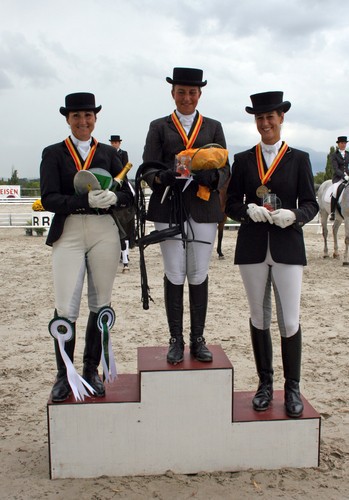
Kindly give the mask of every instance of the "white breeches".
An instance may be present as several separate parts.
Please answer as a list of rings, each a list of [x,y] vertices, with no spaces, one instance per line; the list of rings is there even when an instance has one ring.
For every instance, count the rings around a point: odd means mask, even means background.
[[[251,321],[253,326],[259,329],[264,330],[270,328],[272,312],[271,291],[271,286],[273,286],[276,306],[277,319],[281,337],[291,337],[298,331],[299,325],[301,292],[303,269],[303,265],[292,265],[276,263],[272,258],[268,247],[266,259],[263,263],[239,265],[239,267],[249,303]]]
[[[324,201],[328,203],[330,203],[331,199],[332,196],[336,198],[338,186],[344,181],[342,180],[340,180],[330,185],[327,189],[324,194]]]
[[[216,234],[217,227],[217,223],[197,223],[191,218],[183,224],[188,238],[203,241],[209,243],[202,243],[198,241],[188,242],[182,243],[180,234],[173,239],[164,241],[160,243],[164,267],[164,272],[169,281],[177,286],[185,283],[186,276],[189,284],[198,285],[202,283],[207,277]],[[163,223],[155,222],[155,229],[160,230],[170,227],[168,223]]]
[[[120,243],[119,232],[114,220],[110,215],[70,215],[66,219],[62,236],[52,245],[53,273],[55,300],[55,305],[58,315],[74,322],[78,319],[85,274],[87,273],[87,286],[88,304],[90,311],[97,313],[101,307],[110,305],[113,285],[120,257]]]

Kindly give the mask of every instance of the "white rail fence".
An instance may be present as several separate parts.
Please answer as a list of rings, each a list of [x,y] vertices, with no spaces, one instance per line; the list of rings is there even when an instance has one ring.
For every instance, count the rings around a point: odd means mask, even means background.
[[[27,212],[19,213],[9,211],[9,212],[0,211],[0,228],[29,228],[27,229],[38,227],[38,224],[32,225],[32,216],[31,205],[39,198],[21,198],[19,199],[6,199],[4,200],[0,199],[0,209],[4,209],[5,204],[9,209],[11,205],[12,206],[23,206],[23,209],[27,207]],[[226,228],[236,228],[240,226],[240,224],[235,222],[228,219],[226,223]],[[316,226],[320,226],[321,224],[317,215],[315,219],[306,225]],[[28,210],[28,205],[30,205],[30,209]]]
[[[25,198],[0,199],[0,228],[22,228],[29,229],[34,227],[32,224],[32,215],[33,213],[31,209],[32,204],[39,198],[37,197],[27,197]],[[23,211],[19,212],[22,206]],[[38,227],[37,223],[35,227]]]
[[[31,205],[40,197],[27,197],[23,198],[0,198],[0,206],[7,205],[11,206],[12,205]]]
[[[33,227],[32,222],[31,213],[0,213],[0,228],[29,228]]]

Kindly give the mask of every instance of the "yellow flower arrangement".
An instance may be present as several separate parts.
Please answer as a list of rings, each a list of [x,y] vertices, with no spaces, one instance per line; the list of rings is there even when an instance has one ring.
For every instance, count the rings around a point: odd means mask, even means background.
[[[32,205],[32,210],[35,211],[45,211],[45,210],[42,204],[40,199],[36,200]]]

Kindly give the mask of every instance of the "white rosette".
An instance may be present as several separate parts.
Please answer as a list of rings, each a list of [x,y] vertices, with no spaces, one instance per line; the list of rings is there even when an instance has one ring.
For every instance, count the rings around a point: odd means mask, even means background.
[[[117,376],[117,372],[115,358],[113,352],[111,340],[110,331],[113,326],[115,322],[115,311],[110,307],[103,307],[98,313],[97,322],[97,326],[100,332],[101,336],[102,353],[101,357],[101,361],[103,369],[103,373],[105,382],[111,382],[115,380]]]
[[[86,387],[91,394],[95,393],[94,389],[78,374],[71,360],[65,351],[65,343],[71,341],[74,336],[74,331],[73,324],[66,318],[57,317],[57,318],[52,319],[48,326],[51,336],[57,340],[62,358],[66,367],[68,381],[76,400],[84,400],[85,396],[89,397],[91,395],[86,391]]]

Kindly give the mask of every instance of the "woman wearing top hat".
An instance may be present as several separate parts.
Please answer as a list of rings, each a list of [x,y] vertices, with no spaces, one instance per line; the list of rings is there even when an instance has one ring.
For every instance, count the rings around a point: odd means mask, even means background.
[[[107,189],[86,190],[79,195],[74,188],[74,179],[77,172],[96,167],[104,169],[114,177],[122,170],[122,166],[113,147],[97,142],[92,135],[101,106],[95,106],[95,96],[90,93],[75,93],[65,96],[65,107],[59,108],[71,130],[69,137],[63,141],[47,147],[43,151],[40,169],[41,199],[45,209],[54,213],[53,219],[46,243],[52,247],[53,273],[55,300],[55,317],[64,318],[70,326],[74,334],[71,340],[65,344],[65,351],[71,361],[73,361],[75,343],[75,324],[78,318],[84,277],[87,272],[88,305],[90,312],[86,332],[85,342],[83,376],[94,390],[96,396],[104,396],[104,386],[98,375],[98,368],[102,350],[99,330],[97,326],[98,314],[103,307],[110,305],[113,285],[120,254],[120,241],[118,228],[111,214],[111,207],[120,208],[133,204],[133,197],[126,183],[117,194]],[[58,373],[51,395],[52,401],[63,401],[71,394],[71,388],[68,382],[66,365],[62,356],[57,339],[54,339]]]
[[[331,213],[330,220],[334,220],[335,216],[335,211],[338,199],[342,191],[339,187],[343,184],[343,181],[349,181],[349,153],[346,149],[347,141],[348,143],[347,136],[339,136],[336,141],[337,145],[336,151],[332,154],[330,158],[332,167],[333,174],[332,179],[333,187],[332,185],[331,208]]]
[[[266,410],[270,406],[273,396],[273,376],[272,345],[270,332],[271,316],[271,287],[274,292],[278,325],[280,330],[285,392],[285,407],[288,417],[299,417],[304,410],[299,387],[301,367],[301,327],[299,322],[301,290],[303,268],[306,264],[306,258],[302,227],[316,216],[318,211],[309,154],[290,147],[281,139],[281,129],[285,114],[292,107],[289,101],[283,101],[283,92],[272,91],[251,95],[252,107],[246,107],[247,112],[254,115],[257,129],[261,137],[261,142],[249,150],[235,155],[226,206],[227,215],[241,222],[236,243],[235,262],[239,267],[249,303],[251,340],[259,379],[258,390],[253,399],[253,408],[258,411]],[[267,193],[276,195],[277,207],[262,206]]]
[[[207,80],[203,81],[203,73],[202,69],[175,67],[173,71],[173,78],[167,77],[166,81],[172,85],[171,95],[174,100],[176,108],[173,113],[151,122],[146,140],[143,157],[143,171],[145,179],[152,189],[147,216],[147,220],[154,221],[156,230],[166,229],[174,221],[182,221],[189,241],[184,243],[177,237],[160,243],[164,266],[164,290],[165,306],[170,334],[170,345],[167,357],[169,363],[174,364],[182,362],[184,354],[183,319],[183,292],[185,280],[188,279],[190,310],[190,354],[200,361],[209,363],[212,359],[212,354],[205,344],[204,331],[208,299],[208,270],[216,233],[217,222],[224,220],[219,199],[219,190],[231,173],[228,163],[222,168],[203,170],[193,175],[193,179],[183,192],[185,180],[176,178],[174,167],[175,156],[182,151],[191,148],[198,148],[214,142],[225,149],[226,143],[221,123],[215,120],[202,116],[196,108]],[[209,189],[210,195],[207,201],[197,196],[200,184]],[[147,167],[152,173],[147,175]]]

